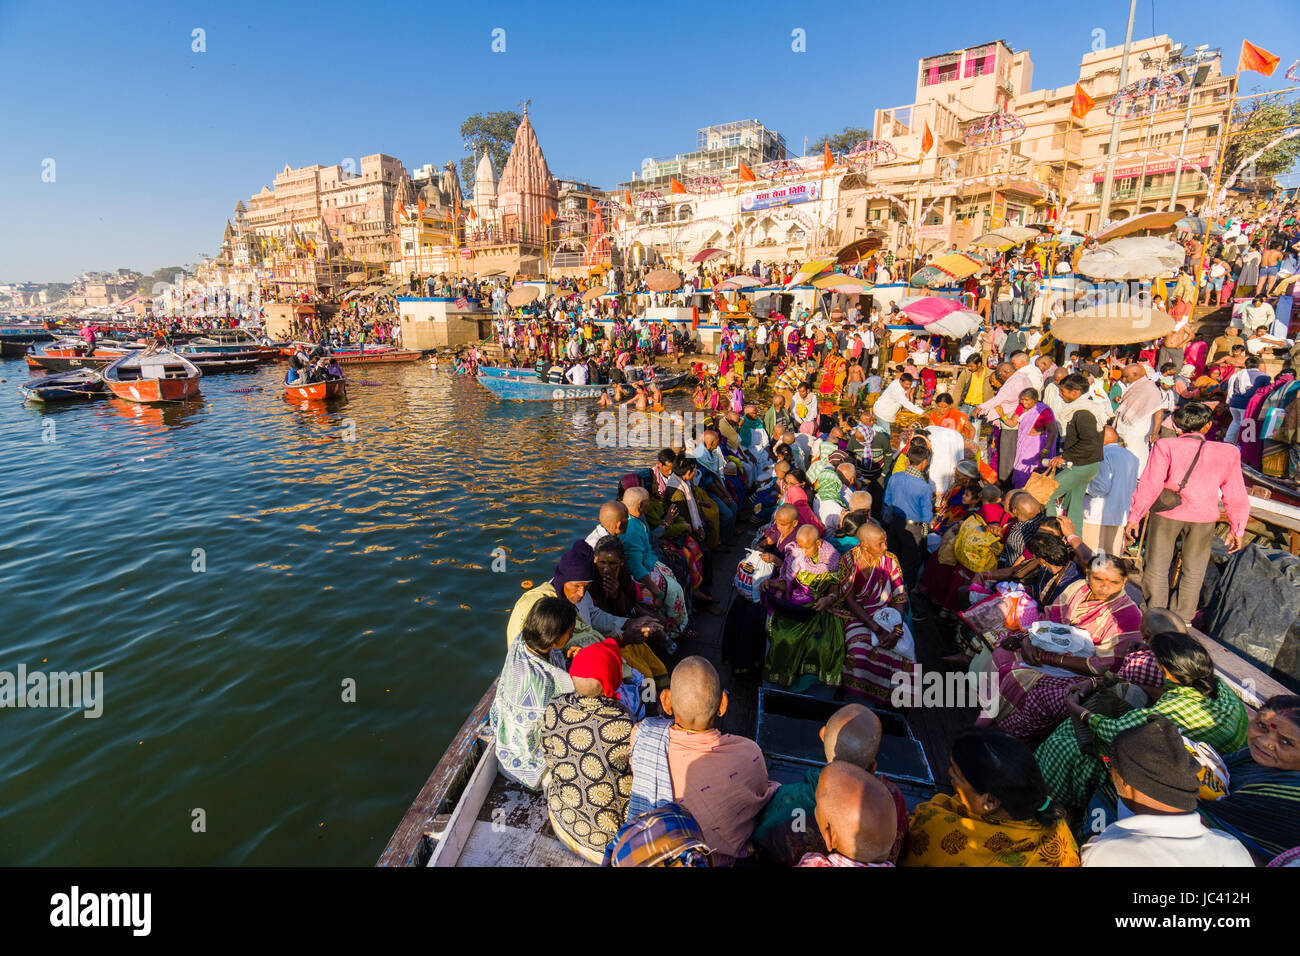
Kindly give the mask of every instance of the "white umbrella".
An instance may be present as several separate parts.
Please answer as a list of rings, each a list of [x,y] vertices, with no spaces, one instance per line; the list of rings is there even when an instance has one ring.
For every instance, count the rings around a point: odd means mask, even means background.
[[[1086,252],[1079,259],[1077,271],[1091,278],[1101,280],[1123,280],[1146,279],[1174,274],[1183,264],[1186,255],[1183,247],[1169,240],[1155,237],[1126,237],[1111,241]]]
[[[972,333],[981,326],[982,320],[978,314],[967,310],[961,310],[952,312],[941,318],[924,326],[922,334],[941,334],[949,338],[960,339]]]

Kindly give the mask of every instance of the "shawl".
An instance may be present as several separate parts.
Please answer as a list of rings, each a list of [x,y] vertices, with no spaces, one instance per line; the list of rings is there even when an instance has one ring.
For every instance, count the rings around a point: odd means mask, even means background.
[[[1300,844],[1300,772],[1262,766],[1256,763],[1247,746],[1226,756],[1225,765],[1230,777],[1228,795],[1216,801],[1200,801],[1199,812],[1209,826],[1224,830],[1238,839],[1257,857],[1269,858]]]
[[[516,640],[510,646],[498,681],[496,694],[489,715],[500,770],[508,777],[531,789],[536,789],[546,768],[542,747],[543,720],[547,706],[553,697],[573,690],[572,681],[565,670],[563,653],[556,648],[544,657],[530,651],[522,640]]]
[[[637,725],[630,761],[632,773],[632,786],[628,807],[627,819],[631,820],[660,806],[673,803],[674,795],[668,760],[669,732],[673,723],[670,718],[648,718]]]
[[[1060,397],[1058,390],[1053,390],[1050,395],[1045,396],[1046,403],[1059,423],[1061,432],[1063,436],[1075,413],[1086,410],[1092,413],[1098,432],[1102,432],[1112,412],[1109,402],[1089,392],[1083,392],[1077,400],[1067,403]]]
[[[699,462],[700,466],[715,477],[719,478],[723,476],[725,461],[720,450],[716,449],[710,451],[702,441],[696,443],[690,454],[695,459]]]
[[[667,488],[681,491],[687,503],[692,528],[697,531],[702,530],[704,526],[702,518],[690,484],[685,482],[677,475],[670,475],[663,479]],[[659,471],[655,468],[655,474],[662,477]]]
[[[956,797],[940,794],[916,808],[910,821],[899,866],[983,867],[996,866],[1019,867],[1078,867],[1080,862],[1076,843],[1065,820],[1058,820],[1053,827],[1046,828],[1031,820],[1006,820],[972,815]]]
[[[1120,399],[1117,411],[1117,421],[1127,424],[1135,424],[1148,418],[1163,407],[1163,397],[1158,387],[1151,379],[1144,376],[1131,384],[1124,392]]]

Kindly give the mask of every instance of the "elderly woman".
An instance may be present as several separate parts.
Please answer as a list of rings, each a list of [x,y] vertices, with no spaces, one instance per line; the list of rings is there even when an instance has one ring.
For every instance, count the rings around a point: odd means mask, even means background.
[[[1148,691],[1149,698],[1158,697],[1165,678],[1149,655],[1131,655],[1145,646],[1141,634],[1142,613],[1125,592],[1126,572],[1118,559],[1103,552],[1094,556],[1084,578],[1065,588],[1047,609],[1046,618],[1054,623],[1073,626],[1089,632],[1096,654],[1085,657],[1041,651],[1024,636],[1009,637],[987,658],[986,669],[995,674],[1000,690],[1000,711],[996,721],[1003,730],[1029,743],[1041,739],[1066,716],[1065,694],[1078,678],[1045,673],[1041,667],[1059,668],[1079,677],[1094,677],[1111,673]]]
[[[1150,641],[1150,653],[1166,679],[1160,695],[1150,706],[1135,708],[1114,718],[1093,712],[1081,702],[1081,695],[1097,689],[1101,682],[1097,677],[1077,682],[1066,694],[1066,706],[1073,720],[1063,721],[1037,749],[1035,755],[1053,796],[1070,810],[1084,810],[1095,788],[1108,777],[1103,761],[1119,733],[1146,722],[1149,716],[1156,713],[1172,720],[1186,737],[1207,744],[1223,755],[1240,748],[1245,741],[1249,719],[1244,705],[1224,680],[1215,676],[1212,658],[1198,640],[1187,633],[1167,632],[1156,634]],[[1094,741],[1086,753],[1081,747],[1075,720],[1084,726]]]
[[[857,546],[844,555],[840,565],[839,612],[845,620],[845,663],[842,684],[849,693],[881,705],[894,704],[895,672],[910,672],[916,657],[912,636],[904,621],[908,600],[899,560],[888,550],[884,530],[872,521],[859,525]]]
[[[783,479],[784,493],[780,503],[795,507],[798,512],[800,524],[812,525],[820,536],[826,531],[825,526],[813,510],[812,501],[814,489],[806,474],[800,469],[796,467],[788,470]]]
[[[787,549],[781,573],[765,580],[761,585],[772,608],[767,628],[770,639],[765,668],[766,679],[787,687],[806,674],[833,687],[840,683],[844,660],[844,629],[842,620],[828,610],[837,598],[839,553],[829,542],[822,540],[815,526],[803,523],[796,533],[794,545]]]
[[[497,683],[496,695],[489,713],[489,721],[499,767],[504,776],[537,791],[546,768],[542,739],[545,710],[554,696],[573,692],[573,685],[565,666],[564,649],[572,637],[577,621],[577,609],[568,601],[550,594],[532,603],[517,638],[511,643]]]
[[[650,602],[667,616],[678,634],[684,633],[689,628],[689,613],[684,589],[668,567],[657,559],[652,548],[648,527],[643,516],[650,497],[648,490],[638,486],[629,489],[622,498],[628,512],[628,524],[619,538],[623,545],[629,573],[645,590]]]
[[[1259,862],[1264,862],[1293,847],[1300,846],[1300,696],[1280,695],[1267,700],[1247,726],[1247,747],[1226,756],[1225,766],[1230,776],[1227,794],[1217,800],[1200,802],[1200,814],[1208,826],[1226,831],[1241,841]]]
[[[1033,388],[1026,388],[1019,394],[1019,404],[1011,418],[1002,417],[1003,427],[1014,429],[1017,435],[1011,479],[1014,487],[1023,487],[1031,475],[1041,464],[1044,457],[1054,446],[1057,435],[1057,426],[1053,414],[1047,405],[1039,400],[1039,392]]]
[[[593,603],[601,611],[622,618],[641,617],[653,619],[659,626],[648,641],[658,650],[672,655],[677,647],[668,633],[672,625],[671,620],[657,609],[644,603],[636,581],[629,570],[625,548],[619,537],[607,536],[597,541],[592,558],[597,574],[587,589]]]
[[[736,600],[731,603],[723,629],[723,660],[731,664],[734,674],[745,674],[761,665],[766,652],[767,617],[771,610],[771,603],[766,596],[760,601]],[[773,521],[759,533],[752,548],[759,552],[755,559],[773,567],[773,575],[782,571],[788,551],[795,546],[795,538],[799,525],[797,510],[792,506],[780,506],[773,512]]]
[[[1073,867],[1081,865],[1078,850],[1064,817],[1064,812],[1052,799],[1030,749],[1019,741],[995,729],[987,727],[967,730],[953,742],[948,772],[956,795],[940,794],[917,806],[911,816],[899,866],[1038,867]]]
[[[664,676],[668,672],[663,663],[645,644],[646,639],[661,627],[655,619],[643,616],[625,617],[607,613],[596,606],[587,590],[597,576],[592,547],[583,540],[573,543],[561,558],[551,581],[535,587],[521,595],[512,612],[507,628],[507,644],[514,641],[534,604],[546,597],[561,597],[576,608],[577,616],[570,644],[575,650],[609,637],[615,638],[623,648],[624,662],[647,678]]]

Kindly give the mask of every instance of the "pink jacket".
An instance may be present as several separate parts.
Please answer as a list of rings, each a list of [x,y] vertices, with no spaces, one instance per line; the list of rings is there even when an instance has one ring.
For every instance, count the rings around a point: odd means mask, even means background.
[[[1160,514],[1172,520],[1200,523],[1212,523],[1218,521],[1221,499],[1233,535],[1242,536],[1251,512],[1243,476],[1240,451],[1236,446],[1216,441],[1206,441],[1204,449],[1182,492],[1182,505]],[[1203,439],[1192,435],[1181,435],[1158,440],[1152,447],[1148,462],[1138,482],[1129,515],[1129,523],[1137,523],[1144,517],[1163,489],[1176,489],[1190,466]]]

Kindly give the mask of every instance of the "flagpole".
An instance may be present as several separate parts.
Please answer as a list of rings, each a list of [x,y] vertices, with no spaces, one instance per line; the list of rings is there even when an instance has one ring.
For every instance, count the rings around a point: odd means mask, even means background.
[[[1226,154],[1227,139],[1230,131],[1239,86],[1240,66],[1239,62],[1238,70],[1232,78],[1232,89],[1227,114],[1221,134],[1214,181],[1209,198],[1209,207],[1203,211],[1206,224],[1206,232],[1201,241],[1201,252],[1194,279],[1193,301],[1189,319],[1194,313],[1199,300],[1201,278],[1208,248],[1210,218],[1217,205],[1217,196],[1220,183],[1224,158]]]
[[[1109,143],[1103,189],[1098,217],[1098,229],[1104,228],[1110,209],[1112,190],[1112,176],[1116,151],[1118,147],[1121,122],[1121,113],[1117,110],[1114,115]],[[1128,83],[1128,64],[1131,45],[1137,0],[1131,0],[1125,42],[1122,56],[1117,88],[1113,96],[1117,95]]]

